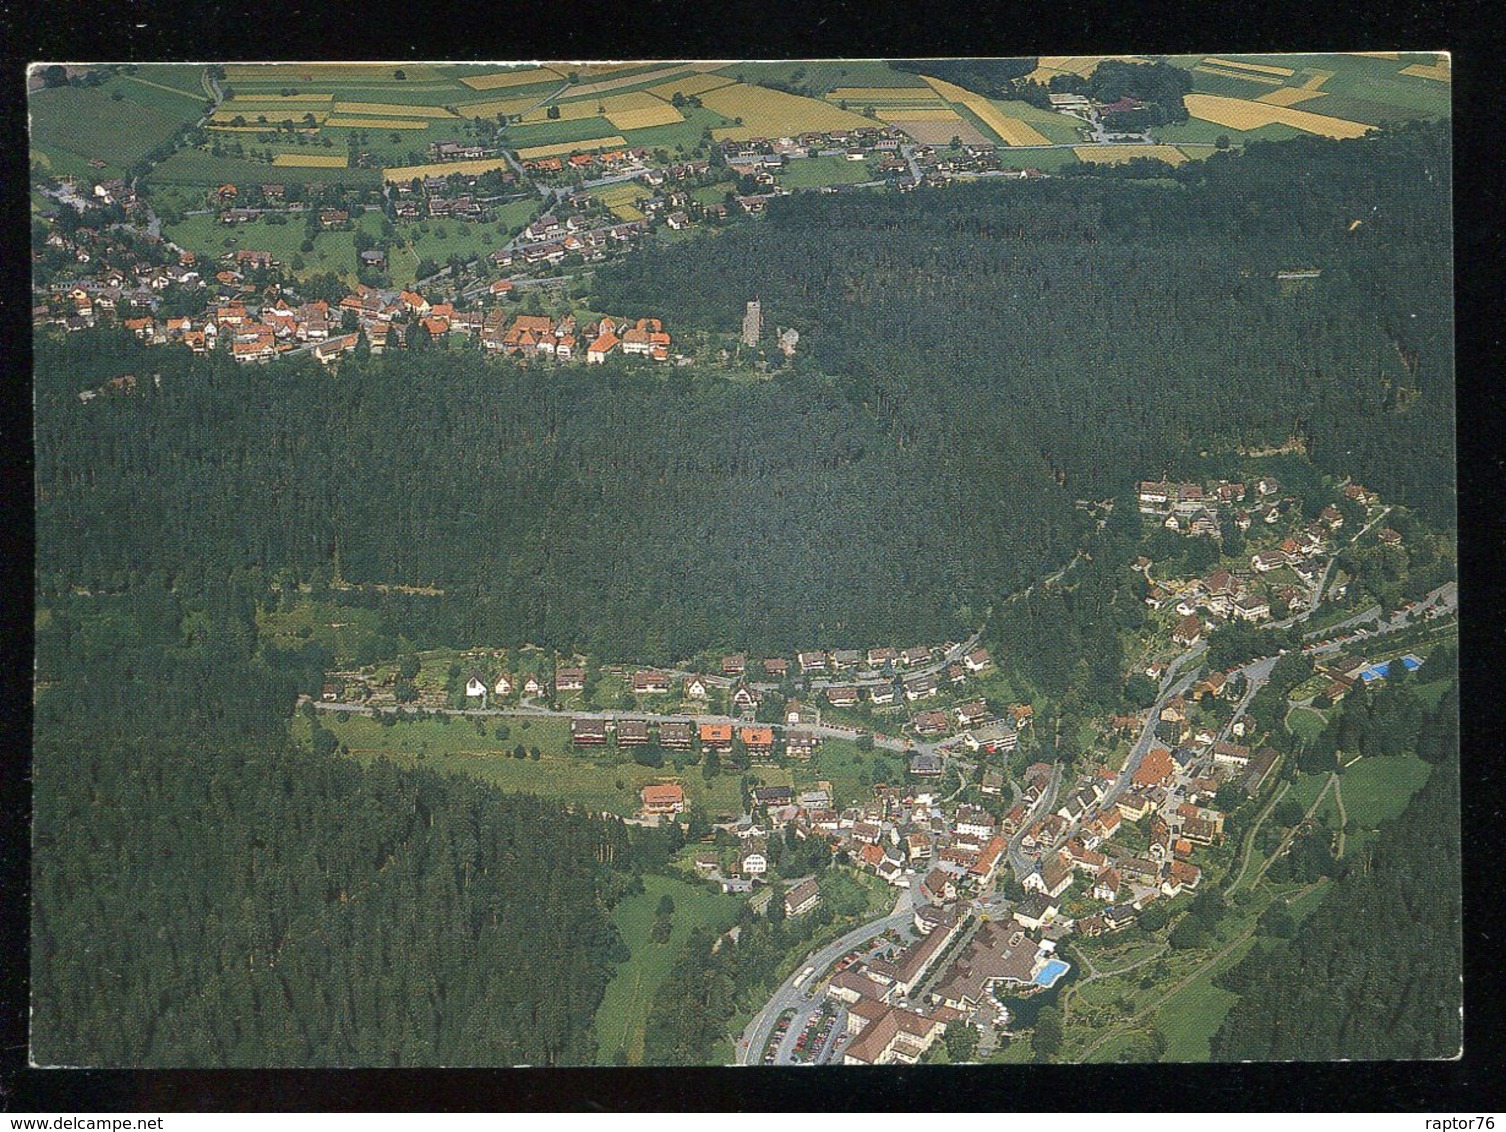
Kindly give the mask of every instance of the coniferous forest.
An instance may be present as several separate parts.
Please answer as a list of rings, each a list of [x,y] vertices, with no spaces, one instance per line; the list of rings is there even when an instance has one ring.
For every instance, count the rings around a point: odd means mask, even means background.
[[[622,949],[608,916],[630,877],[638,842],[622,825],[428,770],[357,763],[293,744],[286,725],[297,692],[315,690],[328,655],[280,649],[258,636],[257,608],[281,587],[354,583],[394,644],[582,649],[598,659],[664,664],[714,647],[766,652],[963,638],[1006,595],[1067,564],[1090,529],[1075,500],[1121,499],[1135,480],[1188,468],[1202,450],[1303,439],[1318,470],[1354,478],[1445,528],[1453,521],[1451,299],[1447,128],[1413,125],[1355,141],[1259,144],[1180,167],[888,194],[806,194],[773,200],[764,221],[632,256],[597,271],[593,309],[654,312],[676,331],[736,332],[747,299],[761,299],[766,324],[799,329],[800,351],[763,381],[733,380],[713,367],[526,367],[440,347],[345,358],[333,374],[312,362],[243,366],[101,331],[36,338],[37,648],[32,1057],[45,1065],[573,1065],[599,1057],[591,1020]],[[1276,963],[1246,972],[1249,988],[1214,1043],[1220,1058],[1403,1056],[1438,1044],[1394,1024],[1398,987],[1426,967],[1426,938],[1395,939],[1420,916],[1452,931],[1446,899],[1457,872],[1457,770],[1443,762],[1363,875],[1348,878]],[[1052,637],[1020,654],[1046,658],[1045,688],[1120,680],[1114,620],[1144,613],[1106,565],[1086,571],[1075,608],[1058,597],[1023,603],[1013,625]],[[694,1021],[649,1039],[663,1061],[689,1060],[714,1039],[739,957],[706,968]],[[1358,1005],[1319,1031],[1288,1020],[1308,1002],[1293,990],[1318,969]],[[77,393],[132,372],[137,392],[80,402]],[[1276,272],[1320,268],[1310,285],[1284,289]],[[363,584],[436,587],[439,597],[380,592]],[[1448,969],[1417,990],[1446,1001]],[[1071,678],[1071,650],[1084,652],[1087,677]]]
[[[712,645],[774,650],[949,637],[975,627],[993,600],[1065,561],[1080,529],[1073,499],[1115,497],[1140,476],[1171,470],[1207,445],[1306,438],[1316,464],[1448,521],[1454,480],[1446,446],[1433,442],[1452,428],[1447,137],[1418,127],[1355,142],[1296,141],[1197,164],[1185,183],[1082,178],[899,194],[776,199],[767,221],[602,268],[597,283],[602,308],[660,311],[671,326],[735,329],[746,299],[761,295],[767,322],[797,326],[809,346],[778,379],[750,385],[703,374],[528,370],[434,349],[345,364],[334,380],[313,364],[243,368],[74,336],[39,346],[37,399],[38,535],[42,583],[102,586],[134,572],[248,568],[327,577],[335,563],[347,581],[439,586],[455,596],[468,640],[585,647],[608,658],[664,662]],[[162,381],[138,397],[75,401],[102,365],[153,371]],[[1312,288],[1284,296],[1274,272],[1317,264],[1323,273]]]
[[[1347,873],[1287,947],[1267,952],[1256,948],[1220,982],[1241,995],[1210,1042],[1214,1060],[1247,1061],[1433,1059],[1457,1056],[1462,1046],[1460,924],[1459,763],[1449,750],[1403,814],[1384,830],[1365,867]]]

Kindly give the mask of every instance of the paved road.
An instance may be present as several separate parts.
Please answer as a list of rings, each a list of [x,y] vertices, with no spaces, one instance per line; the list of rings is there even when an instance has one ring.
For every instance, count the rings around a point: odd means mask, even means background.
[[[736,1049],[737,1065],[761,1065],[764,1051],[779,1016],[784,1010],[793,1008],[798,1012],[784,1043],[792,1047],[797,1029],[813,1010],[818,998],[805,998],[811,982],[820,979],[825,971],[848,951],[891,928],[899,928],[913,923],[913,910],[909,899],[903,899],[902,909],[856,928],[807,956],[748,1025],[739,1039]],[[806,968],[814,966],[815,970],[797,989],[793,983]],[[910,897],[912,890],[901,890],[901,897]]]

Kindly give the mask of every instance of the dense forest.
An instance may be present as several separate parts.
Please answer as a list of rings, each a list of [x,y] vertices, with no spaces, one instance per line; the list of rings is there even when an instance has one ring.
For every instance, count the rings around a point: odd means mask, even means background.
[[[1256,949],[1220,979],[1220,984],[1241,995],[1210,1043],[1216,1060],[1436,1059],[1457,1056],[1461,1047],[1461,920],[1458,759],[1444,726],[1445,741],[1423,743],[1423,753],[1440,760],[1423,788],[1398,819],[1383,829],[1367,860],[1347,873],[1286,947]],[[1457,706],[1450,695],[1444,705],[1457,735]],[[1309,858],[1298,845],[1291,856]]]
[[[1444,518],[1451,512],[1451,382],[1446,134],[1421,126],[1355,142],[1295,141],[1211,159],[1177,184],[1082,178],[889,195],[804,195],[773,201],[767,221],[600,269],[597,307],[660,312],[672,326],[735,330],[746,298],[761,296],[767,321],[800,328],[802,352],[769,383],[734,383],[714,373],[553,372],[436,350],[345,362],[334,380],[311,364],[242,368],[82,335],[37,344],[38,537],[43,585],[111,586],[136,572],[246,569],[377,583],[434,584],[453,595],[459,641],[583,646],[608,658],[665,662],[719,644],[771,650],[951,637],[975,626],[995,599],[1068,558],[1082,528],[1070,500],[1117,495],[1132,480],[1186,463],[1202,446],[1306,437],[1318,464]],[[140,393],[79,403],[71,394],[127,367],[160,376]],[[1316,286],[1285,296],[1272,273],[1301,264],[1323,268]]]
[[[1074,498],[1114,496],[1136,478],[1187,463],[1199,449],[1230,441],[1279,442],[1294,431],[1305,438],[1320,469],[1357,478],[1392,498],[1451,519],[1453,504],[1451,433],[1453,414],[1447,132],[1419,124],[1354,141],[1296,139],[1214,156],[1151,182],[1092,177],[954,187],[879,197],[851,194],[776,198],[765,225],[732,230],[715,239],[646,253],[601,270],[596,288],[608,306],[654,304],[671,321],[736,330],[745,298],[760,297],[765,322],[797,327],[808,365],[834,375],[851,400],[872,412],[899,442],[932,453],[954,448],[1003,451],[1032,462]],[[1034,517],[1013,507],[1016,492],[1040,486],[1007,482],[988,485],[1020,526]],[[1322,270],[1313,286],[1285,290],[1274,275],[1297,267]]]
[[[35,774],[32,1058],[40,1064],[106,1066],[285,1066],[585,1064],[597,1057],[591,1022],[615,963],[626,956],[607,915],[637,859],[624,827],[466,779],[334,757],[330,732],[315,725],[313,751],[293,746],[285,730],[291,685],[299,680],[302,658],[269,655],[230,599],[159,593],[148,584],[130,595],[77,600],[93,609],[44,610],[39,641]]]

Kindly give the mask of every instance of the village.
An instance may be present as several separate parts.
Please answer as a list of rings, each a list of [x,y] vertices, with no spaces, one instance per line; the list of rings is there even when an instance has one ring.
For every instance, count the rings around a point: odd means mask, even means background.
[[[573,275],[651,238],[759,218],[772,198],[798,191],[843,192],[862,186],[909,190],[920,184],[942,185],[964,173],[1040,177],[1039,169],[1001,170],[993,147],[913,145],[894,127],[873,127],[719,143],[712,160],[664,161],[641,146],[530,160],[473,174],[462,164],[502,152],[459,140],[429,143],[429,174],[389,181],[380,192],[317,182],[224,183],[207,189],[196,210],[226,235],[216,255],[177,245],[167,238],[149,196],[121,177],[52,179],[40,189],[58,208],[32,258],[48,268],[33,297],[33,325],[70,332],[120,326],[150,346],[181,346],[203,355],[228,342],[230,357],[246,363],[307,355],[327,366],[364,343],[372,354],[450,340],[497,354],[599,364],[615,353],[670,361],[670,340],[656,320],[596,319],[577,327],[574,315],[508,311],[526,295],[548,294]],[[393,283],[390,263],[397,226],[458,224],[478,232],[522,206],[530,219],[445,262],[419,261],[419,280],[404,287]],[[351,283],[345,294],[310,289],[306,261],[321,234],[354,234],[354,259],[338,273]],[[867,164],[876,178],[787,188],[778,175],[811,159]],[[281,237],[259,248],[254,234],[300,227],[306,237],[291,257]],[[710,200],[706,187],[726,189]]]
[[[1224,524],[1248,535],[1239,560],[1202,576],[1167,574],[1144,556],[1126,567],[1143,577],[1150,619],[1141,666],[1156,695],[1148,710],[1098,720],[1094,751],[1069,768],[1035,727],[1036,704],[1002,699],[995,657],[975,637],[941,645],[802,650],[784,658],[733,653],[690,669],[599,665],[589,657],[473,652],[451,658],[446,683],[421,686],[388,665],[331,673],[319,709],[381,716],[411,712],[569,721],[566,757],[635,766],[649,773],[628,823],[702,830],[678,861],[688,876],[799,918],[821,905],[824,874],[782,862],[809,860],[803,847],[822,845],[818,860],[880,880],[894,891],[893,909],[808,955],[744,1031],[736,1055],[744,1064],[912,1063],[926,1056],[952,1023],[976,1027],[985,1054],[1015,1033],[1013,1013],[1077,977],[1069,943],[1116,939],[1155,906],[1185,906],[1213,878],[1226,886],[1236,867],[1226,825],[1234,808],[1269,805],[1278,773],[1288,761],[1246,711],[1285,650],[1282,632],[1341,600],[1350,581],[1333,564],[1344,544],[1360,539],[1388,549],[1400,541],[1377,494],[1348,481],[1336,490],[1345,510],[1327,504],[1308,522],[1300,499],[1266,475],[1249,483],[1141,481],[1135,493],[1144,527],[1217,542]],[[1427,626],[1453,613],[1454,591],[1446,585],[1394,611],[1362,610],[1301,634],[1312,675],[1291,692],[1291,713],[1336,704],[1357,684],[1386,679],[1390,664],[1412,671],[1425,659],[1386,639],[1426,652]],[[900,773],[861,789],[832,782],[828,746],[902,758]],[[1230,623],[1261,627],[1270,643],[1224,669],[1206,665],[1210,638]],[[742,775],[741,806],[708,809],[701,781],[718,774]]]

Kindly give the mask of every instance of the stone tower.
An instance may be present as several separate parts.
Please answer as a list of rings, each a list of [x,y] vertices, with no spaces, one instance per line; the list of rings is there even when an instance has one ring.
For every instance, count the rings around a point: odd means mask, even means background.
[[[743,344],[751,348],[757,348],[762,329],[760,301],[756,299],[748,302],[745,316],[743,322],[742,338]]]

